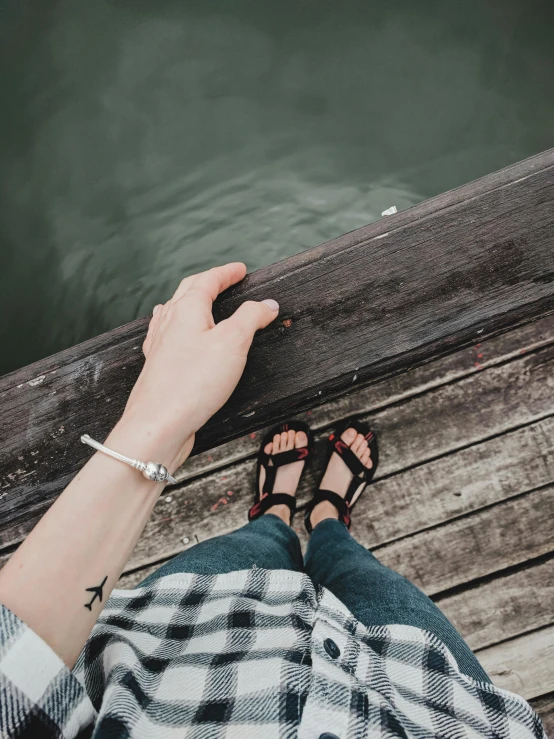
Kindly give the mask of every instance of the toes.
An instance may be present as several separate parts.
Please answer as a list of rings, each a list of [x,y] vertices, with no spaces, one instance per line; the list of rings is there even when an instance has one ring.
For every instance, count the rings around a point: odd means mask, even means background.
[[[300,431],[296,433],[295,440],[295,448],[299,448],[307,446],[308,442],[308,438],[305,432],[301,431]]]
[[[286,451],[287,447],[288,436],[287,432],[282,432],[281,435],[281,452]]]
[[[281,448],[281,436],[280,434],[276,434],[273,439],[273,453],[276,454],[280,452]]]
[[[274,443],[270,442],[264,447],[264,452],[269,455],[271,455],[273,450],[273,444]]]
[[[351,428],[347,428],[343,433],[340,438],[350,447],[355,440],[357,435],[355,429]]]
[[[287,436],[287,443],[286,450],[290,450],[294,449],[296,432],[293,430],[289,430]]]
[[[370,450],[368,449],[363,452],[363,453],[360,458],[360,460],[365,467],[369,469],[373,466],[373,465],[370,454]]]
[[[362,434],[357,434],[357,435],[354,441],[351,446],[351,450],[356,454],[357,454],[360,448],[362,443],[364,442],[364,438]]]

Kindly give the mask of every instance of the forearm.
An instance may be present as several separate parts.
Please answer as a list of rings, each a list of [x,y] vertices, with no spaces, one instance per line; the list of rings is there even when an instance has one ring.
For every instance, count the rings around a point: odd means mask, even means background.
[[[149,481],[136,470],[101,453],[95,453],[0,572],[0,601],[24,621],[51,646],[69,667],[73,666],[100,612],[131,554],[138,539],[163,488],[163,484]],[[161,462],[172,472],[183,452],[172,440],[124,417],[114,429],[106,441],[106,445],[134,458]],[[102,599],[86,588],[98,587],[102,584]]]

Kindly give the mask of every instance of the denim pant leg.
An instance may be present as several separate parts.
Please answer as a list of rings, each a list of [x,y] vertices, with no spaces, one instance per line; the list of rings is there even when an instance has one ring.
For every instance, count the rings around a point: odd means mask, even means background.
[[[353,614],[365,626],[396,624],[405,624],[424,629],[434,634],[446,645],[457,661],[461,672],[481,681],[491,682],[489,678],[467,644],[446,617],[432,601],[410,581],[380,563],[371,553],[352,538],[344,524],[334,519],[327,519],[317,525],[311,536],[305,560],[305,570],[315,584],[323,586],[333,593]]]
[[[179,554],[148,576],[141,584],[142,587],[163,576],[178,573],[189,573],[209,575],[226,573],[248,569],[254,566],[265,569],[283,569],[303,572],[303,564],[301,548],[296,533],[278,517],[271,514],[267,514],[231,533],[204,541]]]

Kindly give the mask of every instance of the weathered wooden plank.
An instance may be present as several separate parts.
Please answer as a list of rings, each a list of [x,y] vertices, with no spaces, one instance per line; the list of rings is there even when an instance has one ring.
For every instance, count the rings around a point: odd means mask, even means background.
[[[505,575],[500,575],[456,593],[435,599],[437,604],[474,650],[481,649],[531,631],[550,625],[554,619],[554,557],[545,562]]]
[[[372,414],[369,420],[379,435],[381,458],[378,479],[480,441],[554,412],[554,343],[504,364],[495,366],[399,403],[394,403]],[[194,487],[185,496],[191,507],[185,510],[173,504],[169,515],[174,516],[179,530],[194,523],[195,532],[202,538],[210,535],[206,528],[212,529],[215,535],[220,532],[211,512],[226,484],[238,494],[235,500],[244,499],[243,507],[236,518],[226,513],[225,530],[241,525],[247,504],[251,499],[253,484],[249,461],[246,468],[236,466],[221,476]],[[425,525],[437,519],[441,501],[453,511],[463,512],[467,495],[456,496],[445,487],[439,496],[433,487],[434,497],[428,498],[429,514],[420,504],[418,494],[423,495],[424,487],[444,475],[451,480],[455,463],[446,463],[430,469],[431,475],[415,470],[411,476],[414,480],[396,481],[399,490],[394,495],[388,490],[371,489],[377,505],[382,507],[381,524],[384,531],[400,523],[399,508],[393,509],[394,501],[407,509],[410,517],[420,518]],[[26,513],[26,497],[17,497],[8,491],[3,502],[3,524],[0,530],[0,546],[12,545],[21,539],[34,523],[40,511],[31,518]],[[317,444],[319,460],[304,477],[299,494],[300,501],[308,497],[322,471],[322,461],[324,457],[325,436],[320,433]],[[498,461],[499,479],[485,476],[494,491],[510,475],[509,460]],[[473,483],[466,477],[459,485],[465,488],[474,485],[478,488],[479,477],[483,477],[478,458],[472,465]],[[549,459],[538,430],[533,448],[528,451]],[[21,455],[22,468],[33,464],[33,449],[30,454]],[[529,488],[532,475],[542,469],[529,465],[529,482],[519,492]],[[355,528],[357,536],[369,536],[368,525],[364,522],[364,529]],[[202,494],[203,489],[213,484],[216,497]],[[175,502],[183,496],[176,490],[171,492]],[[370,538],[365,543],[370,546],[377,542]],[[157,559],[163,555],[163,550],[158,556],[153,549],[153,556]],[[361,519],[357,515],[355,526],[359,526]],[[468,460],[462,458],[461,464],[468,465]],[[487,457],[480,457],[485,467]],[[529,456],[523,460],[527,469]],[[491,449],[495,454],[499,443]],[[406,492],[409,488],[412,498]]]
[[[374,483],[356,509],[352,533],[364,546],[375,547],[395,538],[404,537],[426,528],[541,486],[554,482],[554,459],[548,439],[554,430],[554,417],[490,440]],[[248,508],[253,500],[254,468],[252,462],[243,462],[227,470],[219,470],[208,477],[193,481],[159,501],[129,564],[131,568],[167,556],[186,548],[182,543],[183,536],[194,542],[222,534],[244,525]],[[299,496],[301,502],[307,500],[324,462],[320,454],[319,464],[307,472],[302,481]],[[303,539],[301,515],[295,527]],[[443,438],[438,428],[437,441]]]
[[[310,424],[313,430],[325,428],[348,416],[372,413],[389,405],[405,401],[412,397],[508,361],[554,342],[554,314],[477,344],[447,356],[361,389],[354,390],[340,398],[299,414],[298,417]],[[264,430],[244,436],[192,457],[176,473],[177,480],[183,481],[243,459],[257,452],[259,441],[265,434]]]
[[[256,338],[247,371],[229,402],[198,435],[198,449],[209,448],[352,389],[353,385],[369,383],[474,342],[476,336],[486,337],[554,311],[554,151],[550,151],[256,273],[217,302],[216,319],[229,315],[244,298],[276,297],[282,306],[281,319]],[[87,452],[77,441],[84,429],[102,439],[117,418],[141,364],[140,343],[147,321],[142,320],[2,378],[1,382],[0,471],[4,488],[20,501],[19,511],[39,514],[85,460]],[[20,455],[33,451],[37,458],[30,469],[20,465]],[[0,504],[2,515],[7,495]]]
[[[467,583],[479,578],[548,553],[554,550],[554,485],[545,488],[474,513],[430,530],[426,530],[373,550],[381,562],[404,575],[430,595]]]
[[[356,511],[352,527],[352,534],[370,548],[439,524],[509,498],[554,482],[554,451],[551,440],[554,436],[554,416],[472,446],[376,482],[365,494],[368,498]]]
[[[554,625],[518,637],[512,640],[477,651],[477,656],[495,685],[521,695],[528,700],[542,696],[554,690],[554,671],[551,667],[554,663]]]
[[[375,482],[357,505],[352,533],[364,546],[374,547],[515,496],[554,482],[554,453],[551,442],[554,435],[554,416],[514,431],[462,449],[458,452],[406,470]],[[154,512],[155,529],[147,528],[130,566],[141,566],[140,556],[145,556],[145,562],[159,559],[183,548],[181,539],[186,535],[192,542],[222,534],[239,527],[246,521],[246,512],[252,501],[254,480],[253,463],[246,462],[189,483],[161,498]],[[309,498],[315,479],[322,473],[324,458],[320,454],[314,466],[302,480],[298,497],[301,503]],[[437,440],[443,439],[438,428]]]
[[[548,738],[554,736],[554,693],[549,694],[535,699],[530,700],[531,705],[541,718],[545,732]]]
[[[453,520],[436,528],[408,535],[413,529],[409,506],[404,517],[404,530],[396,532],[404,538],[374,549],[383,562],[410,578],[430,594],[436,593],[542,555],[554,549],[552,518],[554,509],[554,485]],[[196,542],[237,528],[244,523],[246,508],[251,499],[252,468],[247,462],[238,466],[243,488],[228,485],[238,481],[238,475],[230,479],[229,471],[218,471],[207,480],[197,480],[173,494],[160,500],[126,568],[134,569],[176,554]],[[519,463],[518,452],[526,453],[529,444],[520,442],[526,433],[539,440],[551,431],[552,419],[547,428],[515,431],[507,450],[513,449],[514,469],[523,474],[519,481],[525,480],[527,466]],[[358,509],[356,520],[356,537],[365,545],[379,541],[379,522],[371,515],[366,515]],[[491,463],[491,485],[484,477],[482,489],[477,492],[478,504],[494,501],[500,495],[510,496],[520,489],[507,486],[494,488],[497,465]],[[552,469],[550,461],[547,465],[530,465],[529,469],[545,473],[545,478],[530,477],[527,485],[551,477]],[[482,456],[482,449],[471,447],[459,453],[466,455],[473,451]],[[368,511],[377,511],[375,496],[368,507]],[[433,498],[433,486],[425,487],[429,498]],[[488,489],[492,496],[486,500],[480,497]],[[380,484],[385,486],[388,480],[373,485],[372,494]],[[440,474],[437,479],[439,487],[445,487]],[[460,465],[458,469],[465,475],[466,466]],[[475,493],[475,489],[468,489],[469,496]],[[190,541],[186,546],[182,541],[185,537]],[[427,504],[424,499],[421,503],[423,510]]]
[[[454,392],[454,386],[448,386],[418,398],[416,413],[412,411],[413,401],[387,409],[372,419],[379,427],[381,438],[389,438],[398,453],[386,455],[383,442],[380,477],[397,473],[400,459],[411,469],[404,475],[375,482],[356,510],[352,533],[366,546],[375,546],[395,537],[404,536],[422,528],[552,481],[552,457],[548,440],[553,421],[506,438],[492,439],[482,448],[470,445],[505,430],[506,426],[523,424],[534,410],[547,411],[553,395],[547,386],[547,377],[553,373],[551,365],[542,361],[540,352],[504,366],[491,378],[486,378],[492,369],[473,377],[474,391]],[[157,505],[132,558],[132,566],[157,559],[182,549],[181,537],[205,539],[237,528],[246,520],[246,510],[252,501],[254,485],[254,465],[250,462],[244,462],[191,483],[171,493],[171,502],[162,501]],[[300,502],[308,498],[322,472],[324,453],[320,447],[317,462],[305,472],[299,493]],[[454,410],[461,433],[452,434],[460,447],[466,447],[459,461],[444,455],[451,450],[452,444],[447,432]],[[474,411],[473,397],[482,397],[487,412]],[[426,438],[419,445],[410,445],[404,434]],[[415,466],[432,457],[439,457],[430,468]],[[529,382],[517,381],[522,374]],[[536,465],[537,457],[544,461]],[[537,376],[534,368],[541,368]],[[529,381],[535,375],[537,382]]]
[[[533,505],[544,497],[550,500],[553,491],[546,489],[506,504],[509,510],[504,514],[500,505],[451,522],[440,528],[415,534],[377,549],[378,556],[386,563],[417,581],[419,577],[419,559],[424,577],[423,586],[435,592],[526,560],[532,556],[538,556],[553,549],[552,529],[545,529],[552,514],[547,505],[542,518]],[[199,480],[170,497],[169,503],[164,496],[156,508],[135,549],[126,569],[132,569],[173,555],[185,549],[183,538],[188,538],[191,544],[238,528],[246,522],[246,509],[252,499],[253,469],[242,469],[243,487],[228,486],[232,480],[222,472],[215,472],[208,487]],[[378,526],[374,526],[368,514],[363,524],[356,526],[356,539],[367,546],[367,541],[378,540]],[[500,539],[511,534],[501,528],[513,518],[518,531],[523,530],[522,540],[511,540],[506,550],[498,549]],[[491,558],[485,562],[482,556],[477,562],[472,559],[478,555],[476,536],[484,553],[491,547]],[[441,562],[435,565],[434,559],[442,546],[450,551],[449,557],[440,554]],[[535,517],[539,517],[539,527],[529,532],[524,531],[526,526],[534,526]],[[410,531],[409,514],[405,519],[405,530]],[[452,550],[455,541],[460,550]],[[201,511],[197,517],[192,511]],[[493,529],[489,536],[487,526]]]

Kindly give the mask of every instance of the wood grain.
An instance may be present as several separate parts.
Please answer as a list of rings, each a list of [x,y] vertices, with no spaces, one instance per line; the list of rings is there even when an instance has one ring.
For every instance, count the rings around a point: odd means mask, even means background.
[[[550,552],[554,550],[554,484],[545,488],[474,513],[430,530],[423,531],[373,550],[381,562],[402,574],[430,595],[453,588]]]
[[[478,584],[451,595],[435,599],[436,603],[458,630],[473,650],[481,649],[536,629],[547,626],[552,622],[554,615],[554,557],[546,561]]]
[[[198,435],[198,450],[206,449],[260,428],[273,421],[421,363],[554,311],[554,151],[549,151],[251,275],[241,285],[224,294],[214,310],[218,320],[230,314],[245,299],[277,298],[282,307],[280,319],[256,338],[245,375],[229,402]],[[142,363],[140,347],[148,319],[140,320],[4,377],[0,382],[1,421],[0,434],[1,520],[5,520],[5,500],[17,501],[21,525],[41,514],[86,459],[87,450],[77,442],[82,431],[103,439],[119,415]],[[20,455],[33,453],[33,467],[20,465]]]
[[[487,648],[475,653],[493,682],[497,686],[516,693],[528,700],[539,697],[554,691],[554,671],[551,667],[554,663],[554,624],[545,628]]]

